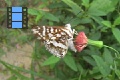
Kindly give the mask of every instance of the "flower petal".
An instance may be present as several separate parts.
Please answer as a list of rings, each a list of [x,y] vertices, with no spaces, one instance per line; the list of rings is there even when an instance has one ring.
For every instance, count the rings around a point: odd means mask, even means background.
[[[88,40],[84,32],[79,32],[79,33],[75,39],[74,43],[75,41],[75,48],[76,48],[78,52],[80,52],[87,46]]]

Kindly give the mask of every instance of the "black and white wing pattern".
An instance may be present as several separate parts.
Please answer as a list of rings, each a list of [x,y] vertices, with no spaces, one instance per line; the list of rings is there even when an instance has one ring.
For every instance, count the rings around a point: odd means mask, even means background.
[[[71,29],[71,25],[70,24],[66,24],[65,27],[57,26],[52,26],[54,27],[50,26],[43,26],[41,27],[37,26],[33,27],[32,32],[33,30],[33,35],[34,33],[37,37],[37,39],[40,39],[44,44],[47,50],[52,54],[60,58],[64,57],[66,55],[68,48],[69,48],[76,52],[76,50],[74,46],[73,40],[74,30]]]

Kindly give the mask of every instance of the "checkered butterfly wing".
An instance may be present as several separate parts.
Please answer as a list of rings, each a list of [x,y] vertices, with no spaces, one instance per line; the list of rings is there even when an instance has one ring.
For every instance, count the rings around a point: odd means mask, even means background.
[[[66,24],[66,26],[64,27],[56,26],[52,27],[48,26],[43,26],[41,27],[37,26],[33,27],[32,32],[33,30],[33,35],[34,33],[37,37],[37,39],[40,39],[44,44],[47,50],[54,55],[61,58],[64,57],[67,52],[69,46],[73,51],[77,52],[76,51],[76,50],[73,43],[73,37],[74,33],[71,28],[70,24]]]

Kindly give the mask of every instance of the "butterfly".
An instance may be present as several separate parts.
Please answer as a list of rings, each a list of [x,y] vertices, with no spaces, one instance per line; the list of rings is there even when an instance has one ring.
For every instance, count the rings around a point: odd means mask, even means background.
[[[71,29],[71,25],[69,24],[64,25],[66,26],[40,26],[42,27],[38,26],[34,26],[32,29],[33,35],[34,33],[36,37],[37,35],[37,39],[41,40],[44,44],[46,49],[47,50],[52,54],[60,58],[63,58],[66,54],[68,50],[69,47],[72,51],[76,52],[77,51],[74,44],[73,39],[74,39],[73,37],[76,32],[75,29]]]

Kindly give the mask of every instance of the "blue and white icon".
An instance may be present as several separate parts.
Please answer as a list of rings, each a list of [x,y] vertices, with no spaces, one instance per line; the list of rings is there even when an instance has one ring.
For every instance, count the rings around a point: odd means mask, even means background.
[[[10,28],[25,28],[29,27],[27,26],[28,22],[27,17],[27,8],[25,7],[7,7],[7,27]]]

